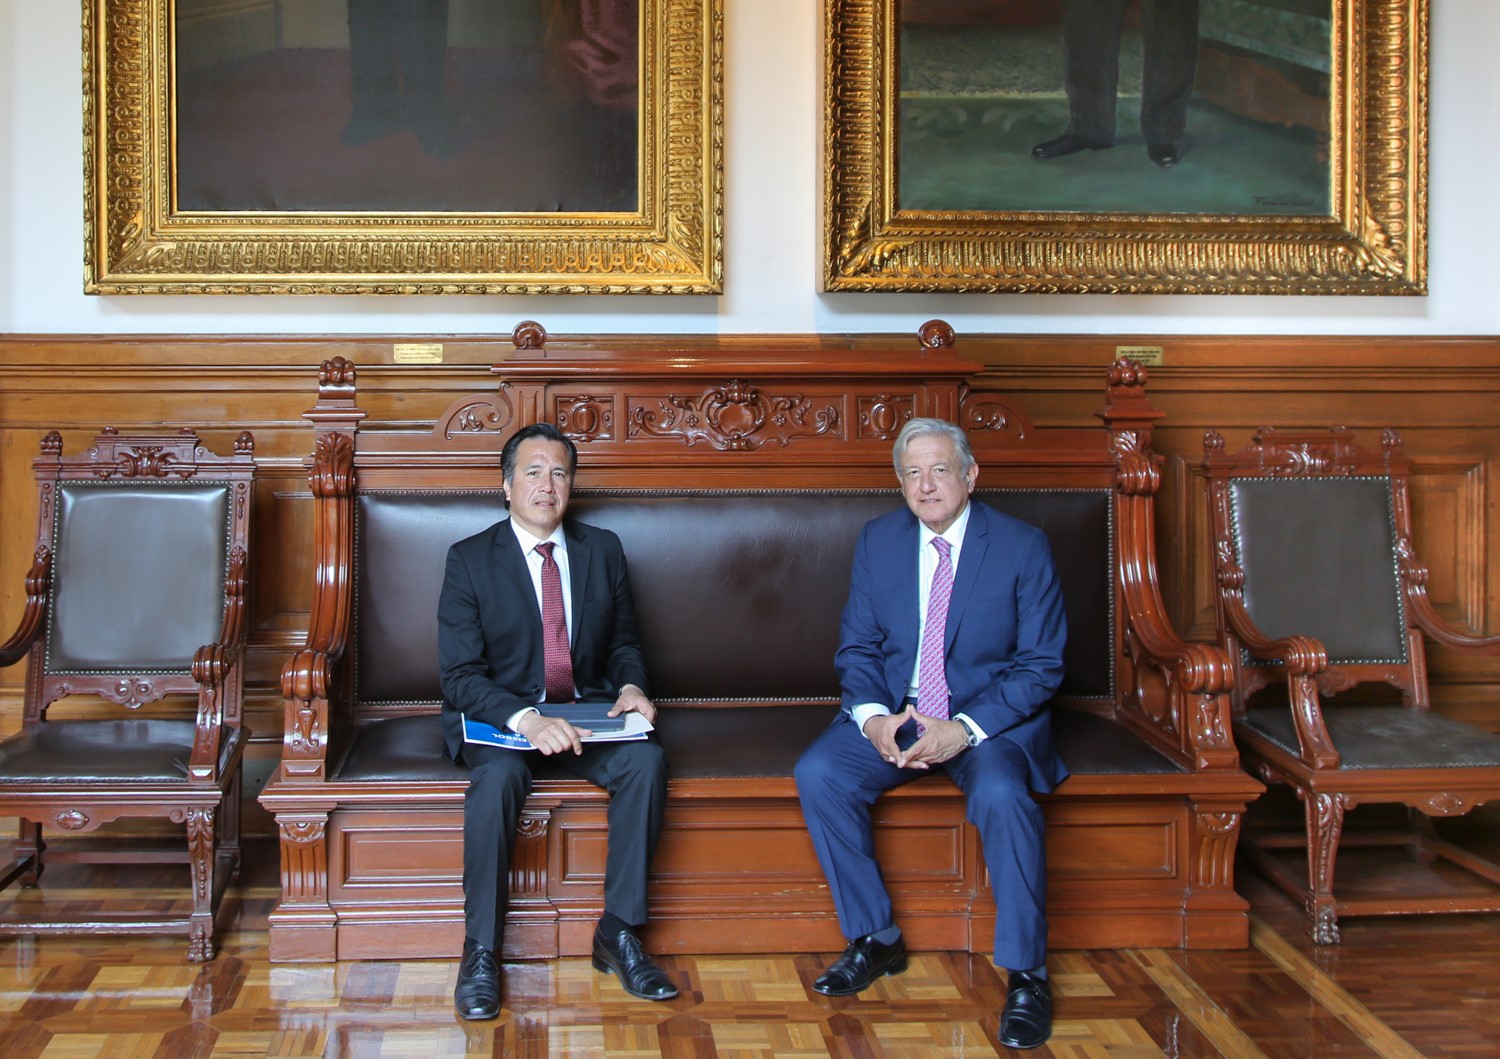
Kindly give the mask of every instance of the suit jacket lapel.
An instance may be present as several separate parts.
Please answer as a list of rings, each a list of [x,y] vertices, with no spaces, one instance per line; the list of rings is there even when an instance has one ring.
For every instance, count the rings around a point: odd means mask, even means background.
[[[528,612],[532,615],[536,628],[540,634],[542,617],[538,598],[532,582],[527,560],[516,537],[514,528],[506,520],[497,525],[494,537],[496,561],[493,567],[500,591],[509,594],[518,592],[527,602]]]
[[[570,523],[566,523],[564,529],[568,544],[571,600],[572,600],[570,638],[576,656],[581,631],[584,627],[581,617],[592,565],[593,550],[577,532]]]
[[[945,633],[945,651],[951,649],[968,600],[978,580],[979,570],[983,564],[989,544],[989,521],[983,508],[975,504],[971,498],[969,520],[962,546],[951,599]]]
[[[894,580],[895,588],[890,598],[890,603],[902,623],[898,626],[904,640],[910,647],[911,658],[915,658],[920,646],[918,640],[920,629],[919,623],[920,563],[918,553],[919,530],[917,518],[913,514],[906,520],[905,529],[899,540],[899,548],[894,560],[900,573]]]

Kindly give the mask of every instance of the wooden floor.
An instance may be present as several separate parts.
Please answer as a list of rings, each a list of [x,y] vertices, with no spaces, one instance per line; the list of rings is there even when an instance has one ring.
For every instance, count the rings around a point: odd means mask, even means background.
[[[1010,1054],[995,1041],[1003,983],[985,958],[938,952],[916,954],[908,971],[854,998],[826,999],[809,988],[828,956],[668,957],[661,961],[683,990],[678,999],[658,1004],[634,1000],[582,958],[506,965],[503,1015],[493,1023],[465,1024],[454,1016],[451,1000],[457,961],[274,966],[267,961],[266,917],[275,895],[276,850],[267,841],[234,897],[234,923],[212,965],[188,965],[178,939],[0,937],[0,1057],[407,1056],[985,1056]],[[1233,952],[1142,950],[1052,953],[1049,964],[1057,999],[1054,1037],[1036,1056],[1083,1057],[1500,1057],[1500,916],[1440,916],[1344,921],[1342,946],[1314,949],[1291,902],[1247,872],[1241,883],[1254,908],[1251,948]],[[22,901],[113,902],[121,895],[102,868],[58,866]],[[15,911],[7,894],[0,911]]]

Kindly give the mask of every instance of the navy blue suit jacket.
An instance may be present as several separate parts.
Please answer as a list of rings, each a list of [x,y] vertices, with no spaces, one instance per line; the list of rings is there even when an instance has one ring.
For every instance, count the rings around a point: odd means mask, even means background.
[[[459,760],[463,733],[460,714],[501,727],[519,709],[538,704],[546,677],[540,608],[522,549],[507,519],[453,545],[449,550],[438,608],[439,664],[443,694],[442,721],[449,754]],[[623,547],[615,533],[580,523],[565,522],[571,591],[571,654],[579,702],[614,702],[627,683],[649,692]]]
[[[971,499],[969,520],[960,554],[946,628],[946,672],[951,694],[950,714],[967,714],[991,737],[1007,738],[1022,748],[1029,760],[1031,789],[1048,793],[1068,775],[1053,745],[1048,703],[1062,680],[1066,627],[1062,596],[1047,538],[1041,530]],[[919,607],[919,520],[905,508],[873,520],[864,527],[856,547],[849,598],[842,616],[840,644],[835,658],[845,712],[862,703],[880,703],[898,713],[917,660]]]

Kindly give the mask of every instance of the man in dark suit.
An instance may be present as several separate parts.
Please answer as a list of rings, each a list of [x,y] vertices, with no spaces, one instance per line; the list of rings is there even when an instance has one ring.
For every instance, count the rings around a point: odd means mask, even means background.
[[[1053,746],[1048,701],[1062,680],[1065,625],[1062,598],[1047,539],[1041,531],[970,499],[979,472],[963,430],[942,420],[913,419],[894,442],[894,462],[908,508],[868,522],[858,542],[836,660],[842,691],[842,712],[801,757],[795,771],[803,811],[849,945],[813,986],[830,996],[858,993],[880,976],[905,970],[907,953],[875,857],[869,809],[882,793],[935,769],[943,771],[967,796],[967,817],[979,830],[997,908],[994,959],[1010,972],[999,1040],[1011,1048],[1036,1048],[1051,1035],[1051,995],[1046,976],[1045,868],[1042,815],[1030,791],[1049,792],[1068,775]]]
[[[438,609],[443,721],[448,752],[472,770],[464,812],[465,945],[454,999],[463,1019],[494,1018],[500,1011],[499,959],[517,823],[531,784],[530,752],[463,742],[463,716],[520,733],[543,755],[554,756],[572,772],[610,791],[603,916],[593,938],[593,964],[598,970],[618,975],[627,992],[654,1001],[677,995],[676,987],[645,951],[635,931],[647,920],[647,876],[659,835],[666,792],[665,761],[656,741],[585,743],[586,731],[537,710],[540,703],[613,701],[612,716],[636,711],[651,722],[657,712],[645,693],[646,676],[623,549],[614,533],[564,519],[577,462],[576,446],[549,423],[524,427],[507,442],[502,453],[503,488],[511,517],[451,547]]]
[[[1083,151],[1107,148],[1115,143],[1117,96],[1122,26],[1128,0],[1067,0],[1064,10],[1064,61],[1070,120],[1062,134],[1033,147],[1032,155],[1043,160]],[[1188,108],[1195,80],[1199,35],[1199,0],[1142,0],[1143,76],[1140,122],[1150,160],[1165,169],[1180,161]]]

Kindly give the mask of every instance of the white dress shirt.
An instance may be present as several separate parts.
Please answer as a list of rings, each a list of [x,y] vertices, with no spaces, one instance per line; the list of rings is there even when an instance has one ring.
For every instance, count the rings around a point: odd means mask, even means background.
[[[570,569],[565,535],[560,525],[547,539],[538,538],[520,526],[513,518],[509,522],[526,560],[539,610],[542,606],[543,596],[542,579],[543,557],[536,549],[539,544],[549,541],[555,544],[553,557],[559,568],[566,626],[570,644],[573,626],[572,613]],[[528,714],[539,711],[533,706],[518,710],[508,718],[505,725],[514,731],[519,721]],[[544,687],[540,702],[546,702]]]
[[[937,548],[930,543],[939,535],[919,521],[918,555],[919,619],[917,642],[919,648],[906,693],[906,698],[916,698],[920,674],[920,645],[924,637],[932,582],[938,566]],[[959,564],[963,540],[972,508],[967,503],[962,512],[941,536],[950,544],[950,559],[955,577]],[[892,710],[882,703],[867,703],[854,706],[851,710],[851,715],[862,734],[866,722],[873,716],[890,714]],[[981,741],[989,737],[978,724],[964,713],[951,716],[963,724]]]

